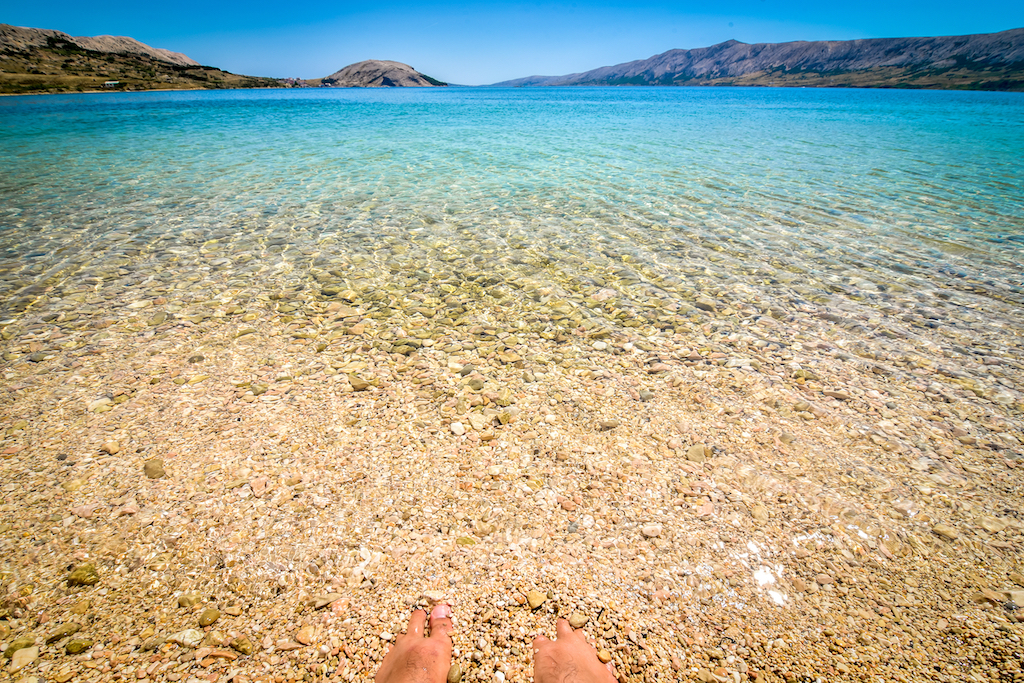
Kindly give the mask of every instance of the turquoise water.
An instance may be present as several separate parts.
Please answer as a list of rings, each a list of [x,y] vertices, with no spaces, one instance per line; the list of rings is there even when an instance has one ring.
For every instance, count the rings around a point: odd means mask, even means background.
[[[308,90],[138,93],[0,98],[0,314],[5,324],[44,313],[71,292],[89,292],[93,306],[139,298],[133,287],[154,281],[207,296],[231,287],[249,297],[283,288],[309,299],[323,298],[323,285],[406,290],[444,285],[486,306],[528,306],[530,299],[561,297],[587,315],[604,315],[588,296],[612,289],[621,307],[649,305],[650,299],[688,301],[701,292],[790,309],[810,302],[854,312],[865,307],[889,312],[913,305],[923,291],[956,290],[970,295],[950,317],[985,327],[995,319],[1019,326],[1024,258],[1024,98],[1016,94],[952,92],[661,88],[516,89],[454,88],[421,90]]]

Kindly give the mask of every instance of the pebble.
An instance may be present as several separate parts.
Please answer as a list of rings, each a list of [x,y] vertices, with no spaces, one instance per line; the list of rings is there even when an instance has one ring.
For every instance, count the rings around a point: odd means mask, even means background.
[[[204,647],[209,647],[218,648],[227,644],[228,640],[222,632],[216,630],[212,630],[207,632],[201,644]]]
[[[119,453],[121,449],[119,442],[115,440],[111,440],[106,442],[102,445],[100,451],[112,455]]]
[[[4,656],[9,659],[20,650],[26,648],[31,647],[35,642],[35,638],[32,636],[21,636],[9,643],[4,651]]]
[[[710,312],[717,312],[717,306],[715,301],[706,297],[698,297],[693,304],[698,308]]]
[[[20,649],[14,653],[10,663],[9,671],[13,673],[18,671],[33,663],[39,655],[39,649],[35,646],[31,646]]]
[[[608,431],[616,428],[620,426],[621,422],[617,419],[612,419],[608,420],[600,420],[598,423],[598,427],[600,431]]]
[[[613,657],[611,653],[606,649],[601,648],[603,649],[599,649],[597,654],[598,658],[601,662],[606,664],[611,661],[612,661]]]
[[[822,393],[827,396],[843,401],[849,401],[852,397],[846,392],[842,391],[828,390],[824,390]]]
[[[147,477],[151,479],[157,479],[165,477],[164,462],[162,458],[155,458],[146,461],[144,465],[144,471]]]
[[[201,599],[199,595],[194,593],[190,593],[186,594],[183,594],[178,597],[177,601],[178,607],[185,608],[191,607],[199,603]]]
[[[89,412],[97,413],[108,412],[113,404],[113,399],[104,396],[89,403],[87,408]]]
[[[219,619],[221,615],[220,611],[214,608],[210,608],[203,611],[200,616],[198,622],[201,627],[206,627],[211,625]]]
[[[65,651],[70,655],[74,655],[79,654],[93,647],[94,643],[92,640],[83,638],[71,638],[65,646]]]
[[[449,602],[446,592],[435,590],[428,590],[420,593],[420,599],[427,602],[430,606],[434,606],[440,603],[444,603]]]
[[[94,564],[90,563],[84,563],[74,568],[67,578],[67,582],[69,586],[91,586],[96,584],[100,581],[100,577]]]
[[[568,622],[573,629],[581,629],[590,621],[588,616],[579,612],[574,612],[569,616]]]
[[[155,650],[168,640],[165,637],[152,635],[151,636],[144,638],[140,648],[144,652]]]
[[[462,436],[466,433],[466,429],[464,425],[460,422],[454,422],[450,424],[450,429],[452,433],[458,436]]]
[[[303,645],[307,645],[312,644],[315,632],[315,628],[311,625],[305,625],[299,629],[295,635],[295,640]]]
[[[458,663],[453,663],[449,669],[446,678],[447,683],[460,683],[463,676],[462,669]]]
[[[193,648],[198,646],[203,641],[203,633],[196,629],[185,629],[167,637],[167,641],[180,645],[180,646]]]
[[[1004,530],[1009,526],[1009,522],[1003,519],[990,516],[983,516],[980,521],[980,525],[987,531],[991,533],[998,533]]]
[[[80,625],[72,622],[68,622],[57,627],[47,636],[45,641],[47,645],[51,644],[76,633],[81,629]]]
[[[646,538],[655,538],[661,535],[662,531],[662,525],[653,523],[647,524],[641,527],[641,533]]]
[[[547,598],[546,594],[535,590],[531,590],[526,593],[527,601],[531,610],[535,610],[541,606],[545,602]]]
[[[941,523],[933,525],[932,532],[949,540],[956,540],[959,536],[959,532],[954,528],[948,525]]]
[[[254,645],[247,636],[240,636],[230,640],[230,647],[236,651],[243,655],[251,655],[254,650]]]
[[[344,597],[338,593],[328,593],[314,596],[314,609],[320,609],[328,606],[332,603]]]
[[[691,445],[687,452],[687,460],[698,463],[703,463],[706,459],[706,448],[704,444],[699,443]]]

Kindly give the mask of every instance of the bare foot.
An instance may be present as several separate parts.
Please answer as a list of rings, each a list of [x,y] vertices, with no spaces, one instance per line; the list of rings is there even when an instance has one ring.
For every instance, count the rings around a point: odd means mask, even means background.
[[[386,655],[375,677],[376,683],[444,683],[451,663],[452,643],[449,633],[453,630],[451,618],[451,608],[445,604],[437,604],[430,614],[430,637],[424,637],[424,626],[428,620],[424,610],[417,610],[412,613],[406,633],[400,634]]]
[[[574,631],[565,619],[559,619],[556,626],[557,639],[552,641],[543,636],[538,636],[533,640],[534,668],[533,683],[617,683],[613,663],[604,664],[598,659],[596,649],[587,642],[582,633]]]

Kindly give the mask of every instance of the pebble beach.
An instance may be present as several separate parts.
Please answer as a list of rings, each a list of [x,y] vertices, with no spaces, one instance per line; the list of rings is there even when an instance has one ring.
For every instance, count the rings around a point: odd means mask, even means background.
[[[5,676],[23,683],[86,681],[368,681],[413,609],[446,601],[454,607],[454,658],[448,681],[529,681],[532,638],[564,618],[582,630],[624,681],[1024,681],[1024,427],[1022,294],[1012,249],[972,255],[977,269],[927,266],[906,248],[890,270],[841,247],[795,256],[746,234],[719,230],[720,239],[680,227],[667,237],[650,214],[622,216],[620,235],[574,244],[573,238],[537,242],[535,222],[483,224],[439,211],[399,219],[371,201],[353,209],[355,232],[290,238],[292,227],[199,227],[155,233],[104,226],[87,250],[68,232],[62,266],[42,268],[10,253],[0,265],[5,320],[0,321],[0,638]],[[7,241],[39,246],[34,223],[9,213]],[[558,218],[590,234],[585,211]]]

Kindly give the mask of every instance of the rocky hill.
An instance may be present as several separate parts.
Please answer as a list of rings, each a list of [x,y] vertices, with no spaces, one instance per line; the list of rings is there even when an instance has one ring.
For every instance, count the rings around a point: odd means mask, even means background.
[[[237,75],[207,66],[202,66],[185,55],[160,48],[154,48],[131,38],[116,36],[76,37],[54,30],[26,28],[0,24],[0,93],[72,92],[104,89],[106,82],[117,81],[113,88],[137,90],[154,89],[193,89],[279,86],[278,80]]]
[[[423,87],[446,86],[447,84],[417,71],[407,64],[392,61],[378,60],[365,60],[348,66],[320,80],[319,84],[332,87]]]
[[[498,83],[505,86],[606,85],[728,85],[931,88],[1001,90],[1024,90],[1024,32],[1024,28],[997,33],[961,36],[747,44],[732,40],[709,47],[689,50],[671,50],[650,58],[563,76],[535,76]]]

